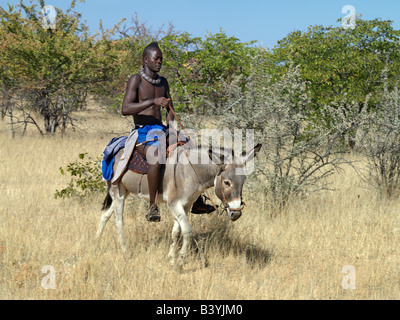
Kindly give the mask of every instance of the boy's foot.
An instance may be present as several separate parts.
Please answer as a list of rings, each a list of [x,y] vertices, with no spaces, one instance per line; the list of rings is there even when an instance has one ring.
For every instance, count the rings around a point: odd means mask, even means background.
[[[199,197],[195,202],[192,207],[191,212],[194,214],[207,214],[211,213],[215,211],[215,208],[212,206],[205,203],[204,204],[203,198],[204,197],[200,196]]]
[[[159,222],[161,219],[161,217],[159,213],[158,208],[156,204],[154,204],[150,206],[148,214],[146,215],[146,219],[150,222]]]

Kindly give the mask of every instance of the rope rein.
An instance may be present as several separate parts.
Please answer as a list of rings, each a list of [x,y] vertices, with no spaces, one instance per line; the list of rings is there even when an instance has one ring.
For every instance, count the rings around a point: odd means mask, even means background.
[[[223,188],[223,184],[222,186],[223,180],[221,175],[221,191],[223,198],[223,210],[221,211],[218,210],[218,207],[212,199],[206,189],[197,171],[191,161],[184,147],[183,149],[184,153],[188,160],[188,161],[196,175],[201,184],[203,191],[208,199],[209,199],[216,212],[220,215],[225,211],[228,209],[231,211],[240,211],[244,208],[245,204],[246,203],[242,202],[240,208],[230,208],[227,202],[225,194]],[[168,111],[171,111],[175,119],[177,120],[183,131],[187,131],[186,130],[184,126],[176,114],[174,110],[169,103],[168,107]],[[189,139],[191,142],[191,139],[187,133],[185,132],[186,135]],[[168,112],[168,116],[169,118],[169,114]]]

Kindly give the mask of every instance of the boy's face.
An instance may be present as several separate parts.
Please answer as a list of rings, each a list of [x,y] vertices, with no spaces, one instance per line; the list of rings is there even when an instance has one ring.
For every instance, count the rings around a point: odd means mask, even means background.
[[[153,50],[152,50],[145,56],[144,61],[146,65],[151,71],[156,73],[160,71],[162,66],[162,62],[163,58],[162,53],[159,49],[155,49]]]

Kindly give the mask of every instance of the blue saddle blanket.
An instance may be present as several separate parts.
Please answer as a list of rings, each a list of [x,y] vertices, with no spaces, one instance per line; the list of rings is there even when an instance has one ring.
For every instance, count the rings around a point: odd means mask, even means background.
[[[105,149],[103,153],[102,167],[102,171],[103,179],[106,181],[112,180],[111,179],[113,172],[113,165],[115,161],[115,156],[121,149],[125,148],[125,142],[127,138],[127,136],[120,136],[122,137],[113,138],[108,144]]]

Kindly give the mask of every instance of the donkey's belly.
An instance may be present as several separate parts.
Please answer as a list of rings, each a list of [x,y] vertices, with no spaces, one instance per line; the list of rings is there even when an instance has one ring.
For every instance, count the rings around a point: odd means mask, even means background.
[[[145,175],[134,172],[130,170],[128,170],[123,176],[121,180],[122,185],[131,193],[134,194],[139,194],[141,189],[142,181],[145,180],[147,186],[147,178]]]
[[[135,172],[129,169],[124,175],[121,180],[121,182],[126,189],[131,193],[140,197],[144,199],[149,200],[149,194],[148,179],[146,174],[142,174]],[[163,180],[162,182],[163,174],[163,169],[160,173],[160,177],[161,175],[159,190],[157,196],[157,202],[163,202],[167,201],[167,197],[163,193],[164,188],[163,187]]]

